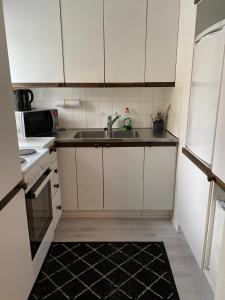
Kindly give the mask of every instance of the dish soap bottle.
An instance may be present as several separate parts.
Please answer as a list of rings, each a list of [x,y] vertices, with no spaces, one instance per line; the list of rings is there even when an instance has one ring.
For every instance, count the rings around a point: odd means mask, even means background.
[[[123,114],[121,115],[121,119],[123,126],[122,125],[121,130],[125,130],[124,131],[128,130],[132,130],[132,124],[130,111],[128,107],[126,107]]]

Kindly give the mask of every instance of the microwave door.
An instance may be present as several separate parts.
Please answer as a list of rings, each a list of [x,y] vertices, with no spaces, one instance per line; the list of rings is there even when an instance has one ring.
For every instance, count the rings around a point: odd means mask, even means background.
[[[35,111],[29,112],[24,114],[24,121],[26,137],[44,136],[52,132],[53,128],[53,118],[51,112],[52,111],[47,110],[45,111]]]

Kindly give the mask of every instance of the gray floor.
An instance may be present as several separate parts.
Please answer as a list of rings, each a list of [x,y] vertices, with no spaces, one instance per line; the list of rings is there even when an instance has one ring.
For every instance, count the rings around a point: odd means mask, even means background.
[[[162,219],[150,219],[122,218],[117,219],[113,218],[62,218],[56,231],[55,237],[54,241],[60,242],[77,241],[163,241],[165,244],[173,272],[175,280],[181,300],[213,300],[213,294],[203,273],[199,268],[182,233],[177,233],[174,228],[170,220]]]

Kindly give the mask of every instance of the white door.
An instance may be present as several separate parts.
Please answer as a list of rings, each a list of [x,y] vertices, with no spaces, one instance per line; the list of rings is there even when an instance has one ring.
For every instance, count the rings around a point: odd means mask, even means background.
[[[31,257],[29,237],[24,192],[21,190],[0,212],[0,239],[1,243],[0,250],[0,263],[1,267],[0,276],[0,299],[9,300],[15,299],[18,300],[23,300],[27,299],[33,285],[34,281],[33,267]]]
[[[213,33],[210,33],[202,38],[195,47],[194,56],[192,79],[188,125],[187,136],[187,145],[191,151],[206,163],[212,165],[216,124],[219,98],[221,79],[224,52],[225,36],[224,30]]]
[[[173,210],[174,198],[175,178],[176,158],[177,147],[146,147],[145,150],[144,175],[144,209],[155,210]]]
[[[221,89],[220,96],[218,114],[216,131],[215,142],[213,158],[213,162],[212,169],[213,173],[217,176],[224,182],[225,182],[225,64],[223,67],[223,73],[221,85]]]
[[[8,45],[10,66],[12,82],[14,83],[45,82],[49,83],[54,82],[64,82],[63,73],[62,42],[61,36],[60,13],[59,0],[37,0],[22,0],[18,1],[10,0],[3,0],[7,40]]]
[[[105,82],[144,82],[145,54],[146,21],[146,14],[147,0],[105,0],[104,26],[105,30]]]
[[[102,148],[76,148],[77,177],[78,189],[78,196],[79,210],[103,210],[103,179],[102,156]]]
[[[174,82],[175,80],[176,59],[177,51],[178,36],[179,16],[180,0],[149,0],[148,9],[148,15],[146,49],[146,65],[145,82]]]
[[[144,152],[144,147],[113,147],[111,148],[104,148],[103,151],[104,182],[104,210],[141,210],[143,207],[143,174]]]
[[[207,177],[204,173],[187,158],[184,155],[183,158],[180,162],[180,174],[182,182],[177,191],[177,197],[179,197],[179,209],[180,213],[179,218],[179,223],[182,231],[189,245],[196,260],[200,267],[204,266],[203,265],[205,244],[206,232],[207,227],[208,223],[207,219],[210,199],[210,182],[208,182]]]
[[[58,148],[57,151],[58,166],[59,178],[59,184],[60,186],[62,199],[63,209],[67,211],[72,210],[76,210],[78,209],[77,198],[77,184],[76,165],[75,152],[75,148]]]
[[[65,75],[65,82],[104,82],[104,53],[103,30],[103,0],[61,0],[62,14],[62,22],[63,44],[64,55]]]
[[[7,51],[2,8],[0,3],[0,41],[1,39],[0,48],[0,101],[1,105],[0,112],[0,138],[1,142],[0,153],[0,200],[5,196],[22,180],[21,167],[20,168],[19,154],[16,127],[14,110],[13,101],[14,101],[11,86],[9,70],[8,56]]]

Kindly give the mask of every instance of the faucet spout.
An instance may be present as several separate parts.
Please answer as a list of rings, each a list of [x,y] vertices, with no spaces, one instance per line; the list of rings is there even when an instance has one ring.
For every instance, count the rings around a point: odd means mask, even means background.
[[[118,115],[114,118],[112,120],[112,116],[111,115],[107,117],[107,130],[108,136],[110,135],[112,131],[112,127],[115,122],[120,118],[120,115]]]

